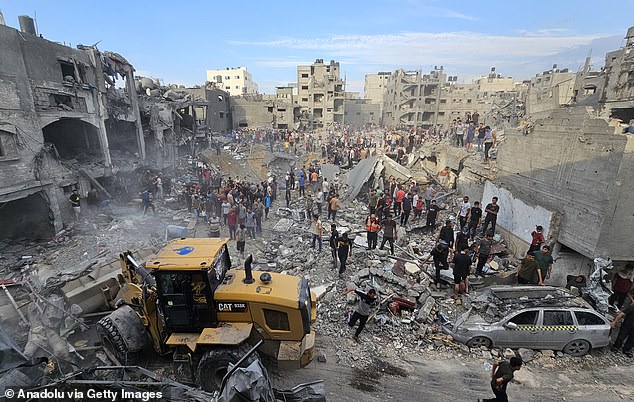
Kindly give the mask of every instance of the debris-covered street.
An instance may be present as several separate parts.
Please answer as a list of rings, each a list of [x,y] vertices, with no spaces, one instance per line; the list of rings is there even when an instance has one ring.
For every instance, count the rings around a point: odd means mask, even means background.
[[[587,60],[579,73],[554,67],[525,81],[491,73],[461,84],[440,65],[428,72],[402,69],[366,74],[363,96],[347,89],[346,60],[293,64],[296,82],[274,88],[274,94],[261,93],[246,66],[209,71],[203,85],[171,85],[133,66],[134,55],[99,49],[101,44],[72,46],[46,39],[29,16],[19,15],[19,30],[0,16],[0,339],[0,396],[3,400],[222,401],[416,401],[425,400],[610,401],[634,400],[634,256],[631,251],[634,111],[631,82],[634,27],[628,28],[623,47],[608,52],[599,70]]]

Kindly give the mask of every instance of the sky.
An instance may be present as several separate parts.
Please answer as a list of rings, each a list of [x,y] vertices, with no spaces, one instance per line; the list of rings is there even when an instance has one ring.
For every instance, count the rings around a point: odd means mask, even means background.
[[[591,55],[593,68],[603,67],[605,53],[623,46],[627,29],[634,21],[626,17],[634,5],[634,0],[572,1],[555,0],[455,1],[390,0],[248,1],[122,1],[94,2],[90,1],[0,0],[0,7],[7,25],[19,28],[18,15],[29,15],[36,18],[38,32],[46,39],[75,46],[98,44],[99,50],[109,50],[122,54],[136,68],[136,75],[162,79],[165,84],[201,85],[206,79],[206,69],[246,66],[262,93],[274,93],[275,87],[296,81],[296,65],[309,65],[317,59],[340,61],[347,91],[363,92],[364,75],[401,68],[428,72],[436,66],[443,66],[448,75],[458,75],[458,82],[467,83],[496,67],[496,73],[522,80],[551,68],[553,64],[576,71],[582,67],[586,57]]]

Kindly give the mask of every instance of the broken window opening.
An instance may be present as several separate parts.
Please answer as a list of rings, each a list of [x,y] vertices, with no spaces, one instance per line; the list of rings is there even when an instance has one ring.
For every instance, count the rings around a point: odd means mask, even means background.
[[[0,224],[3,228],[0,234],[0,237],[11,239],[23,237],[34,239],[49,239],[53,237],[55,233],[53,223],[50,217],[52,213],[48,204],[47,199],[43,191],[41,191],[16,200],[0,203]],[[61,209],[70,213],[70,208]]]
[[[97,128],[91,124],[85,122],[79,119],[71,118],[63,118],[45,126],[42,130],[45,142],[51,143],[54,145],[62,159],[77,159],[78,161],[87,160],[94,160],[94,157],[101,154],[101,147]]]
[[[76,82],[78,81],[75,72],[75,68],[73,64],[68,62],[62,61],[60,61],[60,64],[62,76],[63,81],[68,81],[72,79],[72,80]]]
[[[72,102],[71,96],[67,95],[54,94],[50,94],[49,98],[49,102],[51,107],[55,107],[64,110],[74,110],[74,106]]]

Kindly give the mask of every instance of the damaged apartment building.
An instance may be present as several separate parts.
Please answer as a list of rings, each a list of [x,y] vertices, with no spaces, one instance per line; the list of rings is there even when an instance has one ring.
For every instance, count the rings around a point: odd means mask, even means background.
[[[80,45],[76,49],[46,39],[36,34],[32,18],[20,16],[20,30],[0,24],[0,163],[0,223],[4,229],[1,235],[8,237],[50,238],[73,218],[68,199],[73,189],[78,188],[83,198],[94,185],[106,198],[109,194],[104,187],[118,168],[116,154],[137,154],[141,163],[145,156],[144,138],[140,120],[136,96],[127,96],[135,93],[133,69],[121,56]],[[114,81],[117,77],[124,80],[125,90],[115,88]]]
[[[634,201],[631,196],[634,192],[634,137],[626,131],[628,126],[634,123],[634,26],[628,30],[625,47],[606,55],[605,66],[597,71],[591,71],[588,61],[582,71],[571,76],[567,71],[542,73],[532,80],[542,79],[541,85],[530,86],[527,99],[527,109],[536,113],[530,116],[532,127],[529,131],[505,130],[504,142],[497,155],[496,179],[485,184],[483,199],[486,203],[494,196],[499,197],[501,207],[498,222],[515,252],[520,255],[525,252],[530,242],[530,233],[536,225],[544,226],[547,239],[555,245],[555,253],[560,273],[588,275],[595,257],[610,258],[618,265],[634,261],[631,236],[634,225]],[[548,89],[544,88],[543,79],[560,81]]]

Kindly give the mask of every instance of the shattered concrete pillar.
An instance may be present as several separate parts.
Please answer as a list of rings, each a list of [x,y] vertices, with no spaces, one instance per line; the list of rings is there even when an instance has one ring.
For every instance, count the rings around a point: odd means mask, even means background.
[[[139,155],[142,161],[145,162],[146,156],[144,137],[142,127],[140,114],[138,100],[134,80],[134,76],[132,66],[128,66],[126,70],[126,83],[128,95],[132,106],[135,119],[135,125],[137,133],[137,143],[139,151]]]

